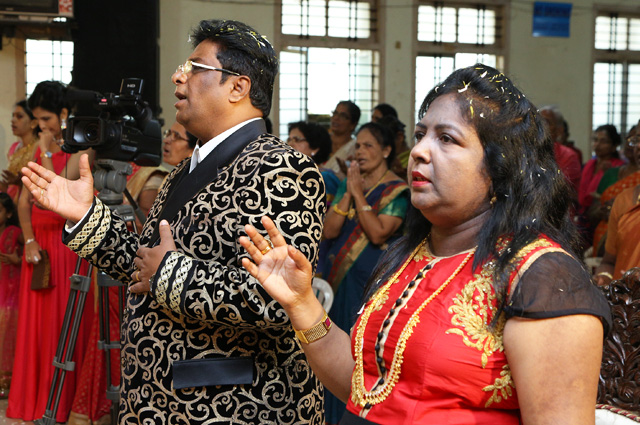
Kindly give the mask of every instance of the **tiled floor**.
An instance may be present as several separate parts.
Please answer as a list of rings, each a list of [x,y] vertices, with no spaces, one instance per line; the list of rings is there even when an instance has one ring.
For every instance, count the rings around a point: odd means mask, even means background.
[[[17,425],[30,425],[35,424],[32,422],[25,422],[19,419],[15,419],[7,418],[5,414],[7,409],[8,401],[7,399],[2,399],[0,402],[0,425],[10,425],[8,424]]]

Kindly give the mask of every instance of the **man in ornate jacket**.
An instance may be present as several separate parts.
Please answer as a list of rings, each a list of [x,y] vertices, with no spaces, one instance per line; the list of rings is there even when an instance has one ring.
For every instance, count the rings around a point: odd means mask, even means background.
[[[221,423],[244,424],[320,424],[324,422],[322,388],[310,368],[285,312],[240,265],[245,253],[238,241],[248,223],[261,229],[261,215],[272,217],[287,240],[315,263],[324,215],[324,184],[312,160],[265,132],[263,117],[268,116],[278,64],[276,54],[266,39],[240,21],[202,21],[191,37],[195,48],[186,63],[174,73],[176,119],[201,140],[190,158],[178,165],[161,189],[140,236],[126,230],[125,222],[93,195],[93,183],[86,154],[81,161],[81,179],[71,182],[32,164],[32,171],[24,169],[26,185],[42,204],[70,220],[64,240],[70,248],[116,279],[130,283],[122,332],[120,423],[187,424]]]

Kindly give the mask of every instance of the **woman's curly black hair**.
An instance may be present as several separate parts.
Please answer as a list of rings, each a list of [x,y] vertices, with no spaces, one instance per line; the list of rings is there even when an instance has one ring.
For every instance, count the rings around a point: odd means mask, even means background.
[[[494,286],[499,301],[497,318],[505,303],[511,270],[509,264],[519,250],[543,234],[559,244],[570,253],[579,251],[579,236],[569,214],[572,196],[571,188],[555,161],[553,144],[542,118],[537,109],[506,75],[482,63],[454,71],[447,79],[428,93],[420,109],[420,119],[424,116],[435,99],[443,95],[454,94],[461,113],[475,129],[483,146],[485,169],[491,180],[491,193],[487,196],[496,198],[489,216],[477,236],[477,248],[473,265],[475,269],[490,260],[495,260]],[[406,224],[407,233],[381,259],[368,284],[367,297],[398,268],[429,233],[431,225],[414,206],[409,207]],[[502,238],[504,244],[500,250],[499,242]]]

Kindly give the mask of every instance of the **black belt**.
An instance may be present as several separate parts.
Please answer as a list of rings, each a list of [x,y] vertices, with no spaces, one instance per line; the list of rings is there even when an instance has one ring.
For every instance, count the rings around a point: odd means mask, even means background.
[[[232,357],[230,358],[196,359],[177,361],[173,362],[173,388],[178,389],[207,386],[228,385],[248,385],[252,384],[254,376],[253,360],[252,357]]]

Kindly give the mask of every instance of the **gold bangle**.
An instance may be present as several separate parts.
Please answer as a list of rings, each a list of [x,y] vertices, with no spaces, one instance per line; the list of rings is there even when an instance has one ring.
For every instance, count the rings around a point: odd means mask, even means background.
[[[324,312],[323,318],[316,324],[310,328],[305,330],[297,330],[294,326],[295,335],[302,343],[309,344],[322,338],[328,333],[332,326],[332,322],[325,310]]]
[[[332,208],[334,212],[341,216],[346,217],[348,214],[348,212],[340,210],[337,205],[338,204],[334,204],[333,208]]]
[[[602,276],[607,277],[612,280],[613,280],[613,277],[611,273],[607,272],[601,272],[596,275],[598,276]]]
[[[372,211],[372,207],[369,205],[367,204],[365,205],[358,210],[362,212]]]

